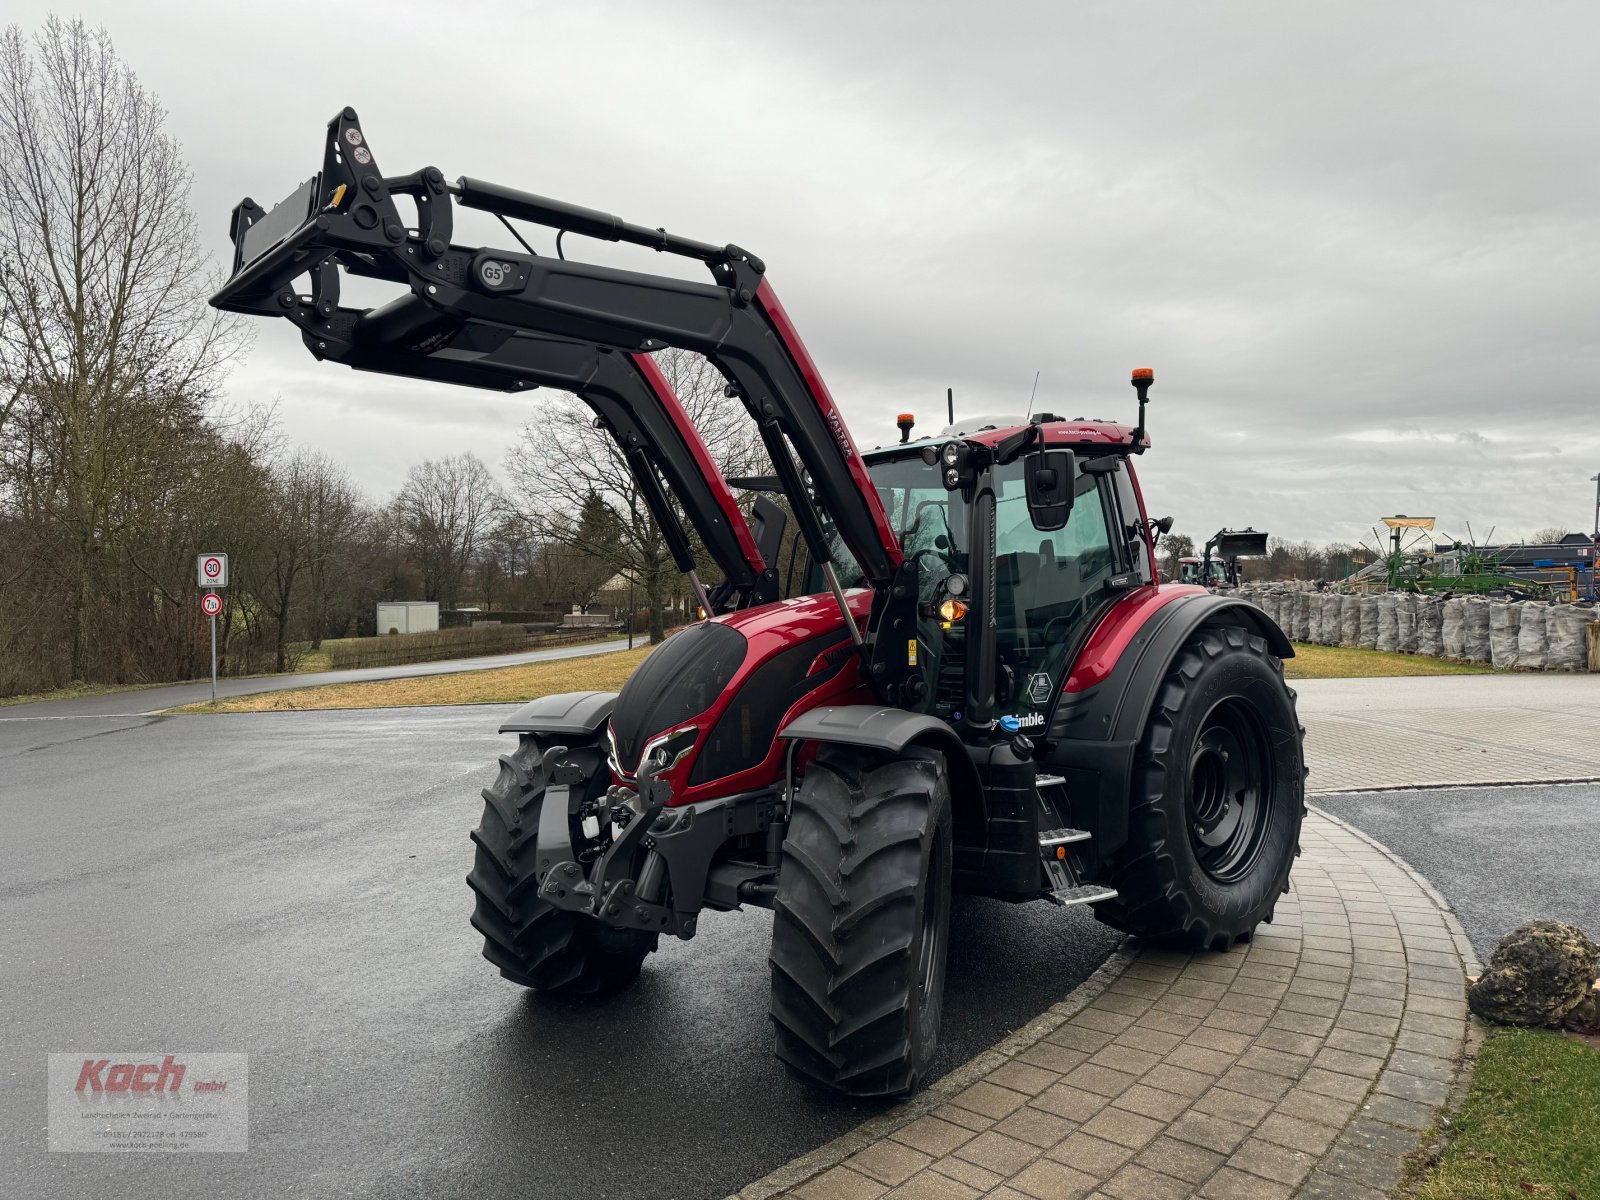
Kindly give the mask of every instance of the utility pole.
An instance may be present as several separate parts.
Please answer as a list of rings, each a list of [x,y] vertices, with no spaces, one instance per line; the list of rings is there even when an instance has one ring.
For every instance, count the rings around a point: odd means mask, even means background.
[[[1594,601],[1600,593],[1600,583],[1596,577],[1596,571],[1600,566],[1600,472],[1590,478],[1597,484],[1596,493],[1596,502],[1593,539],[1594,546],[1591,550],[1589,558],[1590,582],[1590,599]]]

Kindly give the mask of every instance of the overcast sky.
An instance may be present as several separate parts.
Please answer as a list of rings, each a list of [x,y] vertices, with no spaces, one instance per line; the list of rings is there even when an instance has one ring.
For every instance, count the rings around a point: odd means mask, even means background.
[[[245,193],[269,205],[318,168],[326,119],[352,103],[388,174],[430,164],[591,205],[712,242],[734,241],[760,254],[862,444],[893,440],[896,411],[942,426],[945,387],[955,387],[958,412],[1022,411],[1038,370],[1038,408],[1070,416],[1130,417],[1129,367],[1154,366],[1153,449],[1139,464],[1149,507],[1195,535],[1248,524],[1293,538],[1358,540],[1384,514],[1435,515],[1447,534],[1590,526],[1600,458],[1600,262],[1599,7],[1592,3],[930,3],[381,3],[236,5],[87,0],[75,10],[109,29],[121,53],[163,100],[196,173],[194,203],[220,257],[230,208]],[[391,493],[414,460],[470,448],[496,466],[536,400],[396,381],[314,363],[287,322],[260,322],[255,347],[230,382],[235,401],[280,400],[284,433],[335,455],[375,494]],[[51,6],[10,0],[7,17],[33,27]]]

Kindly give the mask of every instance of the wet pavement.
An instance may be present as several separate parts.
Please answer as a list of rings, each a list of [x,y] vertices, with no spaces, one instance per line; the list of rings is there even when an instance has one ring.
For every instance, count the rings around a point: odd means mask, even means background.
[[[692,943],[665,942],[634,989],[597,1005],[541,1000],[506,982],[480,957],[465,877],[481,788],[509,743],[492,732],[505,706],[209,716],[0,720],[0,1037],[6,1084],[0,1096],[0,1189],[7,1197],[128,1196],[722,1197],[878,1110],[816,1094],[788,1078],[771,1054],[766,1008],[768,912],[709,915]],[[91,1050],[244,1052],[250,1056],[250,1150],[244,1155],[201,1155],[185,1160],[46,1152],[44,1085],[46,1053]],[[1117,939],[1084,912],[971,900],[957,905],[940,1071],[958,1066],[1057,1001],[1104,960]]]
[[[1600,785],[1579,783],[1507,787],[1417,789],[1313,797],[1314,803],[1381,842],[1421,874],[1451,903],[1481,959],[1486,960],[1502,936],[1524,922],[1547,916],[1575,923],[1593,936],[1600,934],[1600,888],[1596,888],[1595,864],[1600,861]]]

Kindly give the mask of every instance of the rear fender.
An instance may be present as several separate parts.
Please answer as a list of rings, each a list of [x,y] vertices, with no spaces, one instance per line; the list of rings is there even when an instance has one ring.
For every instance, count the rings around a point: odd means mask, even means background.
[[[1172,662],[1192,634],[1202,627],[1238,625],[1266,639],[1270,651],[1282,660],[1293,656],[1293,647],[1280,628],[1259,608],[1236,598],[1212,595],[1197,587],[1167,585],[1122,616],[1124,623],[1109,631],[1103,628],[1119,616],[1115,608],[1091,637],[1071,671],[1065,690],[1059,695],[1048,724],[1045,760],[1066,779],[1074,820],[1085,824],[1093,835],[1093,850],[1102,858],[1116,852],[1127,840],[1131,774],[1137,748],[1161,684]]]

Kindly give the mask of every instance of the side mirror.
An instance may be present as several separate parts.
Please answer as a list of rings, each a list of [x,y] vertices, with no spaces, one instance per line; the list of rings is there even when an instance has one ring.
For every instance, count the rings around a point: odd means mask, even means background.
[[[1025,462],[1024,469],[1027,504],[1032,522],[1039,531],[1054,531],[1062,529],[1067,523],[1072,508],[1074,479],[1076,471],[1075,454],[1069,450],[1046,450],[1030,456]]]

